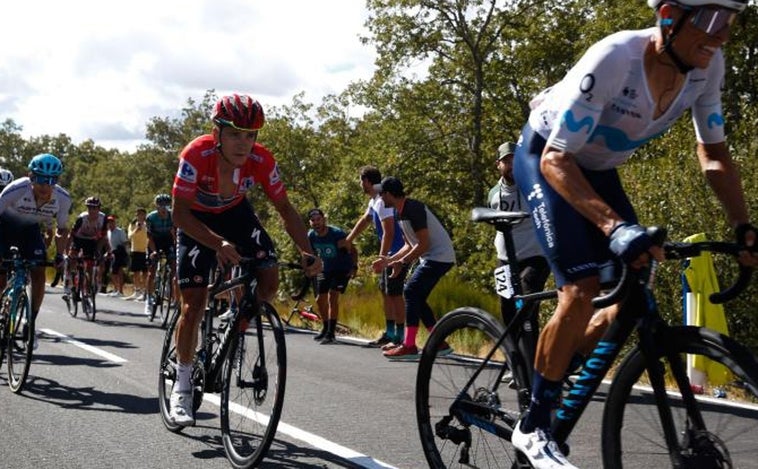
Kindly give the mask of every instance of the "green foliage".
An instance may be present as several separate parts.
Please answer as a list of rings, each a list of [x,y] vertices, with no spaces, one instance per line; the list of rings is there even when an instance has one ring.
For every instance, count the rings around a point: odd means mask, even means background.
[[[328,96],[317,104],[308,102],[304,93],[296,94],[289,105],[267,109],[267,123],[258,137],[276,156],[292,202],[303,214],[312,206],[324,208],[330,224],[349,230],[365,210],[367,200],[358,183],[358,169],[367,163],[379,167],[383,174],[401,177],[412,197],[422,200],[438,213],[452,231],[459,264],[435,291],[431,300],[435,311],[444,312],[464,304],[497,311],[496,299],[491,290],[494,255],[492,228],[470,222],[471,207],[484,205],[486,192],[497,179],[492,160],[499,143],[517,139],[528,114],[530,99],[540,90],[559,80],[592,43],[617,30],[645,28],[654,25],[654,13],[641,2],[562,0],[368,0],[367,35],[361,41],[376,47],[376,71],[370,80],[354,82],[341,94]],[[217,95],[210,89],[199,102],[190,98],[176,116],[156,116],[147,123],[147,144],[130,153],[101,148],[89,140],[75,146],[67,135],[22,138],[22,126],[8,119],[0,125],[0,165],[24,176],[30,156],[48,151],[61,157],[66,168],[60,183],[71,191],[77,213],[88,195],[100,195],[106,210],[129,220],[138,206],[151,209],[154,194],[170,191],[180,150],[195,137],[210,130],[209,116]],[[700,231],[717,240],[733,237],[721,207],[702,177],[695,153],[692,125],[684,117],[667,135],[640,149],[620,173],[642,223],[667,226],[671,239],[678,240]],[[723,98],[732,156],[741,171],[751,214],[758,209],[757,110],[758,29],[751,27],[758,18],[758,10],[752,2],[734,26],[729,44],[724,50],[728,66]],[[734,336],[758,350],[758,322],[749,303],[756,297],[756,290],[727,306]],[[674,321],[681,320],[681,290],[677,264],[663,266],[656,282],[661,309]],[[249,195],[262,221],[276,241],[282,259],[296,259],[296,253],[275,212],[259,189]],[[378,249],[376,237],[370,231],[357,240],[363,273],[358,280],[374,312],[381,317],[380,301],[367,266]],[[731,265],[720,259],[717,266],[727,284]]]

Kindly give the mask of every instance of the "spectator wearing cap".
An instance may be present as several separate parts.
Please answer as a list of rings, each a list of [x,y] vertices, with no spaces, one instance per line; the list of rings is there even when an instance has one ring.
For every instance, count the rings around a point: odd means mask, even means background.
[[[335,226],[327,225],[325,213],[320,208],[312,208],[307,214],[310,226],[308,237],[313,250],[321,259],[323,263],[323,272],[314,278],[314,290],[318,311],[323,320],[322,331],[313,338],[324,345],[336,343],[335,332],[339,314],[339,295],[345,292],[350,278],[355,275],[358,261],[357,252],[351,243],[346,240],[347,234],[341,229]]]
[[[372,266],[376,272],[388,267],[392,269],[392,276],[400,275],[406,267],[416,263],[404,288],[405,310],[405,335],[402,343],[387,349],[382,353],[388,358],[394,360],[418,359],[418,349],[416,345],[416,338],[420,322],[431,332],[436,322],[436,318],[427,300],[433,289],[439,281],[455,264],[455,252],[449,233],[439,219],[424,203],[406,196],[402,182],[397,178],[390,176],[384,178],[377,188],[386,206],[395,209],[405,243],[399,251],[389,257],[380,257],[373,262]],[[453,351],[446,343],[437,352],[438,356],[448,354]]]
[[[128,258],[128,254],[126,246],[129,241],[126,232],[121,228],[117,226],[117,217],[114,215],[109,215],[107,219],[108,235],[108,239],[111,250],[109,254],[111,279],[114,289],[109,296],[120,297],[124,297],[124,269],[127,264]]]
[[[511,233],[514,243],[516,259],[509,260],[506,252],[504,234],[498,231],[495,236],[494,243],[497,252],[498,266],[511,265],[519,274],[521,286],[524,293],[542,291],[550,272],[549,267],[535,234],[531,217],[527,217],[520,223],[514,226]],[[516,186],[513,175],[513,160],[517,147],[515,143],[505,142],[498,147],[495,163],[500,177],[496,185],[490,189],[488,199],[490,208],[512,212],[529,211],[527,203]],[[533,363],[539,331],[539,326],[536,315],[529,315],[530,319],[524,324],[524,330],[518,345],[521,353],[528,363]],[[516,312],[515,304],[509,299],[500,297],[501,314],[506,325],[510,323]],[[536,309],[539,303],[534,301],[528,307]],[[509,347],[515,347],[510,336],[505,340],[509,341]]]

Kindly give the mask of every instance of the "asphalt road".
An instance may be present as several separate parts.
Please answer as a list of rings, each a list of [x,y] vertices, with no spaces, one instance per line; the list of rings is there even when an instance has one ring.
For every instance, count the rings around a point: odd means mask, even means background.
[[[49,289],[38,320],[40,339],[25,391],[15,396],[5,385],[6,369],[0,371],[0,467],[21,469],[53,466],[57,468],[228,468],[221,439],[216,395],[207,396],[197,416],[197,426],[176,434],[165,430],[158,412],[157,368],[164,331],[146,320],[142,304],[99,295],[97,322],[70,317],[60,296],[61,289]],[[378,350],[362,347],[363,342],[344,339],[337,345],[318,345],[308,333],[288,332],[287,336],[288,374],[284,410],[277,437],[262,467],[299,468],[426,468],[416,428],[414,404],[415,363],[388,362]],[[573,462],[581,467],[600,467],[600,392],[571,436]]]

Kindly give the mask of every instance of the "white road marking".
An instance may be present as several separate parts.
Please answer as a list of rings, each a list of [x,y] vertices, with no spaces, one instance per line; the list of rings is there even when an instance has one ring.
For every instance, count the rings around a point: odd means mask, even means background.
[[[76,340],[66,335],[50,329],[39,329],[40,332],[61,338],[65,342],[83,349],[89,352],[102,357],[111,362],[118,363],[126,363],[128,360],[98,348]]]
[[[277,427],[277,433],[281,433],[308,444],[315,448],[326,451],[361,467],[371,469],[396,469],[394,466],[370,457],[316,435],[280,421]],[[252,410],[236,403],[230,403],[230,411],[257,421],[264,426],[268,420],[268,416]],[[220,395],[204,394],[204,400],[220,407]]]

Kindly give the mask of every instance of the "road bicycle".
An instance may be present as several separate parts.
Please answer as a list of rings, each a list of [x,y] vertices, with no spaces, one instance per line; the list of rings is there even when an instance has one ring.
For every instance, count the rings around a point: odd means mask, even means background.
[[[178,309],[178,302],[174,297],[174,278],[171,264],[164,252],[160,251],[157,258],[156,274],[154,283],[155,287],[152,296],[152,304],[149,319],[152,323],[157,314],[158,316],[161,328],[165,328],[172,310]]]
[[[756,467],[758,452],[755,445],[758,411],[758,362],[749,350],[731,338],[702,327],[668,325],[659,313],[652,290],[656,262],[640,272],[624,268],[620,282],[610,291],[592,301],[596,309],[622,302],[619,313],[575,377],[568,381],[558,408],[554,412],[551,431],[558,444],[568,453],[567,438],[621,351],[629,349],[615,370],[605,401],[600,439],[604,468],[663,467],[689,468]],[[554,290],[521,295],[517,266],[512,266],[505,286],[519,310],[507,328],[482,309],[470,307],[459,308],[442,317],[431,334],[420,359],[416,384],[417,425],[429,467],[530,467],[524,456],[509,444],[514,426],[529,403],[532,365],[522,360],[518,348],[507,344],[516,343],[530,302],[558,296]],[[694,395],[685,369],[686,354],[706,357],[723,365],[729,372],[728,396],[737,402]],[[663,244],[666,259],[685,259],[707,251],[735,256],[740,248],[736,243],[710,242]],[[505,235],[508,259],[515,259],[510,228],[529,214],[475,208],[472,220],[491,224]],[[711,302],[724,302],[737,296],[748,284],[752,270],[741,266],[735,284],[711,297]],[[453,346],[456,353],[443,357],[430,353],[445,341]],[[630,347],[622,348],[635,330],[638,338]],[[660,229],[651,232],[662,244],[665,233]]]
[[[193,408],[196,412],[202,402],[204,393],[221,393],[220,410],[222,438],[228,459],[235,468],[248,468],[259,464],[273,441],[283,408],[286,379],[286,349],[283,325],[275,309],[266,302],[259,302],[256,297],[255,259],[245,258],[232,271],[229,280],[223,271],[209,287],[209,300],[201,325],[201,337],[193,365]],[[180,314],[178,309],[173,312],[167,328],[161,355],[159,371],[159,398],[162,420],[169,431],[178,432],[183,429],[170,419],[170,394],[176,380],[177,360],[176,356],[175,333]],[[230,321],[218,321],[217,316],[224,312],[222,304],[226,293],[239,288],[243,291]]]
[[[27,288],[30,282],[30,269],[41,266],[53,266],[51,262],[45,262],[25,260],[21,258],[17,247],[10,247],[10,259],[2,261],[2,265],[7,271],[7,284],[0,298],[0,367],[7,354],[8,384],[13,393],[19,393],[24,387],[31,363],[33,354],[35,334],[35,320],[32,313],[30,299],[27,292]]]
[[[301,287],[297,292],[291,294],[290,298],[295,302],[291,308],[286,318],[282,317],[283,322],[286,324],[288,331],[305,329],[311,331],[319,331],[323,326],[323,322],[322,318],[312,305],[305,302],[305,298],[312,284],[312,279],[305,278]],[[336,335],[348,336],[353,334],[352,328],[340,322],[337,322],[335,330]],[[297,269],[302,269],[302,265],[295,263],[285,263],[280,265],[286,268]]]
[[[66,303],[68,311],[72,317],[76,317],[78,313],[78,304],[81,303],[83,312],[89,321],[94,321],[96,314],[96,300],[97,294],[100,288],[99,265],[100,261],[99,257],[83,256],[81,252],[73,259],[77,264],[75,270],[71,273],[70,290],[70,294],[63,297]],[[68,265],[72,262],[72,258],[67,258],[66,272],[69,271]]]

